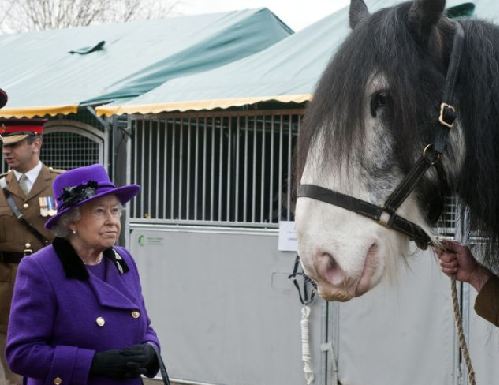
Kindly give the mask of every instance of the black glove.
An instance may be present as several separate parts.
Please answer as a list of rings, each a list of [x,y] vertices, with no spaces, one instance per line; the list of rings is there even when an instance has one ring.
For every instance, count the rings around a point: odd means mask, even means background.
[[[158,373],[159,369],[159,364],[157,356],[155,351],[151,344],[147,343],[132,346],[123,350],[124,356],[128,355],[133,358],[133,362],[139,365],[139,371],[143,374],[150,378],[152,378]]]
[[[114,349],[96,353],[93,358],[90,370],[90,375],[99,376],[110,378],[121,379],[138,378],[141,374],[146,374],[146,370],[143,367],[142,361],[144,360],[142,352],[135,353],[132,351]]]

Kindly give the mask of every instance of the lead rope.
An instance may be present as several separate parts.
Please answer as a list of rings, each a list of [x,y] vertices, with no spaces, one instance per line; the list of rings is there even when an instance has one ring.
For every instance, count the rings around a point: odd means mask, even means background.
[[[308,305],[304,305],[301,310],[302,314],[302,318],[300,322],[301,330],[302,354],[303,368],[305,380],[308,385],[312,384],[315,378],[313,368],[312,361],[312,357],[310,349],[309,338],[310,334],[309,332],[309,328],[311,309]]]
[[[469,385],[476,385],[475,374],[465,337],[462,321],[462,315],[459,306],[457,291],[457,285],[455,279],[451,278],[451,289],[452,303],[455,323],[457,331],[460,349],[461,353],[464,358],[468,374],[468,381]]]
[[[300,326],[301,333],[302,357],[304,376],[307,385],[311,385],[315,379],[312,360],[312,356],[310,348],[310,333],[309,329],[310,325],[310,317],[312,309],[309,305],[313,302],[316,292],[316,284],[302,271],[300,263],[300,258],[297,254],[294,264],[292,273],[287,277],[292,281],[298,292],[300,304],[302,304]],[[298,282],[298,277],[303,277],[302,285]]]

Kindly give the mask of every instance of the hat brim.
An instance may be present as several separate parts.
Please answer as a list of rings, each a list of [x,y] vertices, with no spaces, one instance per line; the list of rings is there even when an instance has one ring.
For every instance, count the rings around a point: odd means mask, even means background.
[[[102,197],[110,195],[115,195],[123,205],[125,204],[138,194],[140,190],[140,186],[136,185],[128,185],[120,187],[107,189],[97,193],[97,194],[74,205],[70,207],[65,208],[61,210],[58,210],[57,214],[50,218],[45,222],[45,228],[50,229],[54,227],[57,223],[61,216],[69,211],[73,208],[82,206],[89,202]]]
[[[21,135],[17,135],[1,136],[1,140],[4,145],[7,145],[16,143],[21,141],[25,139],[30,135],[26,134],[23,134]]]

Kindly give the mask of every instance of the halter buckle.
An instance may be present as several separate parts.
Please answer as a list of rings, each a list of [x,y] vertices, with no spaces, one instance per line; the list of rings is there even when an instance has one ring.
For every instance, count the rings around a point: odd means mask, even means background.
[[[441,158],[441,153],[437,152],[438,151],[433,151],[433,144],[429,143],[431,144],[426,145],[423,151],[423,156],[426,158],[430,161],[432,166],[436,164]]]
[[[391,218],[392,214],[385,210],[383,210],[378,220],[379,224],[380,224],[385,227],[390,228]]]
[[[438,119],[439,123],[449,128],[453,128],[453,125],[456,118],[456,111],[454,107],[446,103],[442,102],[440,108],[440,113]]]

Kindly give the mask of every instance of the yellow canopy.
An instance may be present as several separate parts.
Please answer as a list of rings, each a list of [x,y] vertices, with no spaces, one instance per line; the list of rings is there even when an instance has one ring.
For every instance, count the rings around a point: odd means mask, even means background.
[[[2,109],[0,109],[0,117],[5,118],[29,118],[49,116],[54,116],[59,114],[63,114],[65,115],[77,112],[78,106],[74,105],[67,106],[37,106],[27,107],[11,108],[5,107]]]
[[[204,100],[177,102],[171,102],[151,104],[135,105],[111,105],[96,107],[96,113],[100,116],[105,116],[140,113],[141,114],[151,114],[164,112],[181,111],[194,111],[220,109],[226,109],[232,107],[236,107],[258,103],[273,101],[285,103],[303,103],[311,100],[312,94],[303,94],[301,95],[289,95],[273,96],[251,97],[226,99]]]

